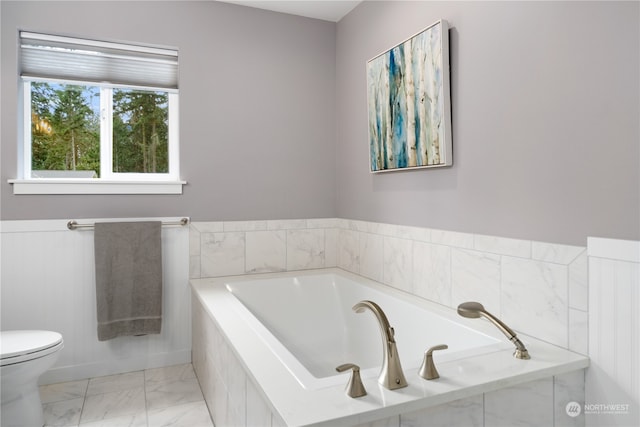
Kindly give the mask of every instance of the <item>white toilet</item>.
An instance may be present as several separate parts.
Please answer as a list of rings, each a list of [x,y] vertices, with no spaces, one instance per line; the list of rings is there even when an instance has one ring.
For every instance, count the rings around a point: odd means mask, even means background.
[[[63,346],[62,335],[56,332],[33,330],[25,330],[21,331],[0,331],[0,347],[1,361],[0,370],[1,392],[1,419],[0,426],[5,427],[32,427],[44,425],[44,420],[38,386],[38,378],[55,363]]]

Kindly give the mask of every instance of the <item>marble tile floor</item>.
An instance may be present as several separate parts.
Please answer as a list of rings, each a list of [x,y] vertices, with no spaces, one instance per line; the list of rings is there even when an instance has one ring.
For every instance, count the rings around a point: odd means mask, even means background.
[[[45,427],[69,427],[73,426],[96,427],[214,427],[191,363],[167,367],[41,386],[40,391],[45,419]]]

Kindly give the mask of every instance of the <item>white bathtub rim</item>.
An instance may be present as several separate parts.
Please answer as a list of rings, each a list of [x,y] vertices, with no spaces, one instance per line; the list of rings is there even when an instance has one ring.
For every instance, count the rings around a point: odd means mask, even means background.
[[[419,300],[414,296],[349,272],[336,268],[321,269],[275,273],[266,273],[251,275],[228,276],[223,278],[217,278],[215,285],[229,288],[228,284],[250,280],[259,280],[286,277],[288,278],[321,274],[336,274],[360,282],[364,282],[371,287],[405,301],[428,309],[446,318],[452,318],[461,324],[469,323],[469,328],[477,330],[497,340],[497,343],[490,348],[479,351],[469,350],[460,352],[454,357],[449,357],[445,352],[433,355],[438,364],[458,360],[465,356],[489,353],[504,350],[512,349],[513,345],[505,339],[504,335],[493,326],[487,322],[462,318],[454,314],[450,308],[424,300]],[[275,355],[297,381],[300,386],[308,390],[316,390],[337,385],[347,384],[349,372],[335,375],[339,379],[334,381],[335,377],[324,379],[318,379],[311,375],[307,370],[271,332],[261,323],[256,324],[254,316],[242,303],[236,304],[235,298],[226,305],[235,311],[249,326],[256,336],[270,348],[278,349]],[[362,379],[377,378],[379,374],[379,367],[360,370]],[[406,363],[402,366],[406,370],[419,368],[419,363],[415,364]],[[399,351],[402,353],[402,343],[398,343]],[[314,382],[316,386],[309,386],[309,382]],[[401,357],[404,361],[406,358],[401,353]]]
[[[244,322],[237,322],[237,310],[229,310],[229,305],[237,301],[225,288],[225,284],[229,281],[302,275],[329,272],[365,280],[373,286],[382,286],[394,296],[415,302],[417,298],[337,268],[278,273],[272,273],[191,280],[192,287],[199,301],[223,334],[233,353],[271,410],[289,426],[326,426],[353,425],[372,421],[441,404],[506,387],[586,368],[589,363],[588,358],[528,336],[520,334],[532,355],[530,362],[513,359],[511,347],[463,361],[457,360],[440,364],[438,368],[442,378],[435,381],[426,381],[419,377],[416,372],[405,372],[410,386],[393,392],[382,388],[373,377],[362,379],[369,395],[359,399],[351,399],[344,394],[344,386],[335,386],[314,390],[305,390],[277,357],[271,353],[266,343]],[[469,320],[474,327],[490,335],[502,336],[492,325],[476,320]],[[418,301],[420,305],[425,304],[436,311],[454,310],[428,301]],[[460,378],[459,370],[469,373]]]

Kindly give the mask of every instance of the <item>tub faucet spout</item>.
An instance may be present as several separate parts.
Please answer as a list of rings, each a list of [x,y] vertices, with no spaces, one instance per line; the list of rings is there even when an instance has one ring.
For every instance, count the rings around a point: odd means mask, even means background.
[[[394,334],[394,330],[390,325],[388,320],[384,312],[376,303],[367,300],[363,300],[354,305],[352,309],[357,313],[361,313],[368,309],[376,316],[380,327],[382,337],[383,349],[383,363],[378,381],[381,385],[390,390],[406,387],[408,385],[403,372],[397,350]]]

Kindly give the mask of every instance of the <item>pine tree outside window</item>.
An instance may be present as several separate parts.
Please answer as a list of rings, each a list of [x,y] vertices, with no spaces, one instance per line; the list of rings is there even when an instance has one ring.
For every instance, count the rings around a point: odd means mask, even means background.
[[[20,32],[20,59],[23,99],[22,153],[19,162],[19,178],[12,181],[15,194],[124,193],[181,193],[184,182],[180,181],[178,141],[178,95],[177,74],[178,58],[176,50],[31,33]]]

